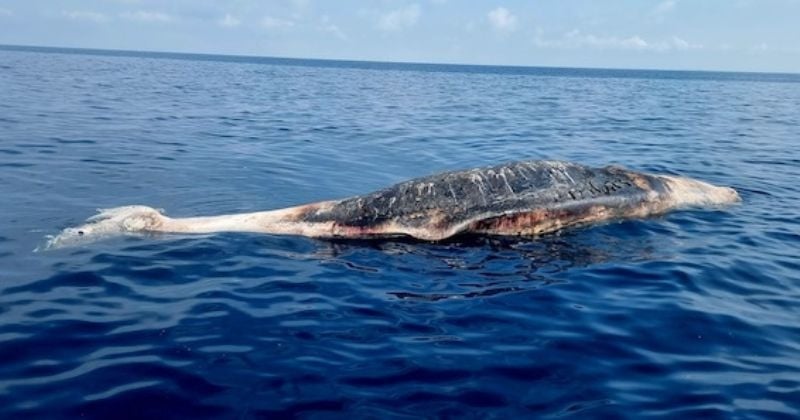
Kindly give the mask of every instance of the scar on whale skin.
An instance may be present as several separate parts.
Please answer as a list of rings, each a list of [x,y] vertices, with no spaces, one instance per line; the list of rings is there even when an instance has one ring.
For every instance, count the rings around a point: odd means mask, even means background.
[[[498,235],[540,235],[568,227],[621,219],[640,218],[686,207],[714,207],[740,202],[740,197],[735,190],[684,177],[642,173],[615,166],[596,168],[563,161],[521,161],[488,167],[440,173],[399,183],[364,195],[260,212],[181,218],[172,218],[151,207],[135,205],[103,210],[80,226],[66,229],[48,240],[45,248],[56,248],[80,244],[119,235],[151,232],[182,233],[248,232],[305,236],[320,238],[382,238],[406,236],[428,241],[442,240],[463,233]]]

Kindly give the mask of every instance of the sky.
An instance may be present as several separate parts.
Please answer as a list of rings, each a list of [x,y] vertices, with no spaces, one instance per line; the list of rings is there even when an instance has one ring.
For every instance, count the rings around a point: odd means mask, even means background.
[[[72,47],[332,59],[506,65],[787,72],[800,73],[800,0],[515,0],[493,1],[421,0],[261,0],[0,0],[0,44]]]

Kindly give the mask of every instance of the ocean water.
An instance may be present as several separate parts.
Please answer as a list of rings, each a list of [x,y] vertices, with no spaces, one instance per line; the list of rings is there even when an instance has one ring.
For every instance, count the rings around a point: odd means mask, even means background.
[[[0,51],[0,417],[288,418],[543,417],[677,417],[798,418],[800,407],[800,75],[522,68],[365,63],[3,47]],[[743,204],[725,209],[680,211],[659,217],[570,230],[534,239],[473,238],[444,243],[329,241],[253,234],[175,235],[119,238],[61,250],[32,252],[48,235],[84,220],[100,208],[140,203],[164,208],[172,217],[263,210],[364,193],[415,176],[512,160],[541,158],[572,160],[591,165],[621,164],[637,170],[687,175],[738,189]]]

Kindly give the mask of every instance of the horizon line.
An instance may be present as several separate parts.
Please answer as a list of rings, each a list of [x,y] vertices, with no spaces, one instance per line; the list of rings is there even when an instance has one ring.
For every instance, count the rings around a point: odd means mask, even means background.
[[[364,60],[354,59],[274,56],[264,55],[175,51],[155,50],[120,49],[39,45],[4,44],[0,42],[0,50],[15,51],[31,51],[49,53],[62,53],[66,51],[89,55],[109,55],[126,56],[147,55],[181,59],[179,55],[211,58],[216,57],[246,59],[266,59],[302,62],[312,61],[316,62],[383,65],[440,66],[468,68],[498,68],[521,69],[560,70],[606,71],[659,72],[682,73],[707,73],[800,76],[800,72],[750,71],[728,70],[690,69],[636,68],[614,67],[583,67],[538,65],[524,65],[436,62],[406,61]]]

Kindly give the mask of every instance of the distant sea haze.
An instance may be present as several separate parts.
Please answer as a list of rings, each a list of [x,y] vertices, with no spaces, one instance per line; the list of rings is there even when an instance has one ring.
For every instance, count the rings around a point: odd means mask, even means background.
[[[503,67],[333,61],[4,46],[0,48],[0,302],[0,417],[245,417],[486,417],[533,418],[574,414],[581,417],[800,417],[800,372],[797,315],[800,311],[800,224],[797,140],[800,136],[800,75],[779,74]],[[738,189],[742,204],[708,211],[682,211],[659,217],[568,230],[537,238],[465,237],[438,243],[410,241],[324,241],[298,237],[244,234],[128,236],[63,250],[32,252],[50,235],[84,220],[98,209],[144,203],[177,217],[263,210],[365,193],[415,176],[523,159],[560,159],[598,166],[617,164],[641,171],[683,175]]]

